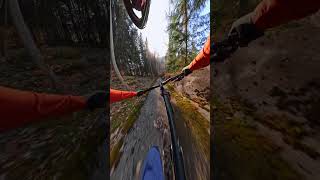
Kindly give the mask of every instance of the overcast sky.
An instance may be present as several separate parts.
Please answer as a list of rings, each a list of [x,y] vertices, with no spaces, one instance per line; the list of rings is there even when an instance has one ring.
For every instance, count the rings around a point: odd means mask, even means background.
[[[168,24],[168,20],[166,16],[168,14],[169,10],[169,0],[152,0],[151,2],[148,21],[145,28],[139,31],[143,33],[142,34],[144,39],[147,38],[148,40],[150,50],[159,54],[159,56],[165,56],[167,50],[168,40],[168,35],[166,31],[166,29]],[[206,6],[203,13],[208,13],[209,11],[210,6],[210,2],[211,1],[207,0]]]

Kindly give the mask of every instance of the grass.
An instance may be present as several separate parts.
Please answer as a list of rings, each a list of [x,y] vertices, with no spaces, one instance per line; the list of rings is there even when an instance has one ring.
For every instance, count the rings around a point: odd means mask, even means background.
[[[118,161],[119,163],[121,152],[120,154],[120,150],[123,144],[123,138],[121,138],[120,141],[117,142],[112,149],[110,155],[110,167],[115,166],[117,166]]]
[[[215,133],[214,142],[217,156],[214,157],[214,161],[216,165],[217,169],[216,177],[223,180],[228,179],[251,180],[258,179],[262,180],[267,179],[296,180],[304,179],[288,164],[282,159],[278,153],[281,149],[266,138],[258,134],[254,126],[252,126],[250,121],[255,118],[249,118],[250,109],[246,107],[242,107],[234,100],[228,103],[223,103],[218,100],[218,98],[213,98],[211,104],[216,107],[214,111]],[[245,116],[243,117],[237,117],[233,115],[238,111],[242,111]]]

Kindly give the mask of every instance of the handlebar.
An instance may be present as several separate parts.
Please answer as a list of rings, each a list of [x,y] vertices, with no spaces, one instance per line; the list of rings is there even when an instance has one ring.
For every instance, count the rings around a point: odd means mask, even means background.
[[[177,75],[167,79],[161,82],[159,83],[161,84],[155,85],[147,89],[143,90],[143,93],[147,92],[162,86],[166,85],[168,82],[181,80],[184,76],[184,73],[181,73]]]
[[[234,34],[231,34],[225,39],[215,44],[212,43],[211,45],[211,49],[214,53],[210,56],[210,63],[221,62],[228,58],[232,54],[239,48],[239,40],[238,35]]]

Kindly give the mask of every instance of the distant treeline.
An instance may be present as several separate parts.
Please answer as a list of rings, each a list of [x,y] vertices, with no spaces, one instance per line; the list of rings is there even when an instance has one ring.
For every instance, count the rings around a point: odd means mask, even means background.
[[[68,45],[79,46],[102,47],[108,46],[109,42],[109,1],[107,0],[28,0],[19,0],[19,5],[25,21],[27,24],[36,42],[51,45]],[[5,10],[3,5],[1,8],[0,24],[4,26],[5,18],[4,14]],[[11,25],[10,20],[10,16],[7,17],[8,24]]]
[[[114,44],[116,60],[119,68],[122,74],[128,75],[149,76],[156,76],[160,74],[162,68],[160,64],[160,57],[154,53],[149,50],[148,43],[147,39],[144,40],[141,33],[139,33],[137,29],[128,16],[123,4],[122,0],[114,0],[113,7],[113,18]]]
[[[23,18],[35,41],[38,46],[46,45],[51,46],[96,47],[110,49],[110,34],[109,25],[110,23],[109,0],[19,0],[18,1]],[[150,51],[148,47],[148,43],[146,39],[144,40],[128,16],[123,4],[122,0],[112,0],[114,45],[117,64],[119,69],[124,75],[157,76],[160,72],[161,67],[159,61],[160,57]],[[5,30],[4,36],[0,35],[1,46],[8,46],[8,44],[17,44],[22,46],[21,39],[17,35],[17,29],[22,29],[19,23],[14,25],[8,11],[13,11],[13,8],[9,8],[8,4],[9,0],[4,4],[5,0],[0,0],[0,31]],[[29,46],[30,43],[25,42],[23,46]],[[25,34],[18,34],[21,36],[25,37]]]

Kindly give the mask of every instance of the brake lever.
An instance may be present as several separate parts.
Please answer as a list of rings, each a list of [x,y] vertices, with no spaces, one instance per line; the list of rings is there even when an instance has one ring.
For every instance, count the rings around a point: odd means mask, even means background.
[[[177,78],[173,80],[175,82],[180,81],[185,77],[184,74],[180,74]]]
[[[230,57],[240,46],[239,45],[239,39],[237,35],[236,34],[232,34],[222,41],[215,43],[217,44],[212,44],[211,48],[214,52],[213,55],[210,56],[210,61],[211,63],[218,62],[222,62],[226,59]]]

